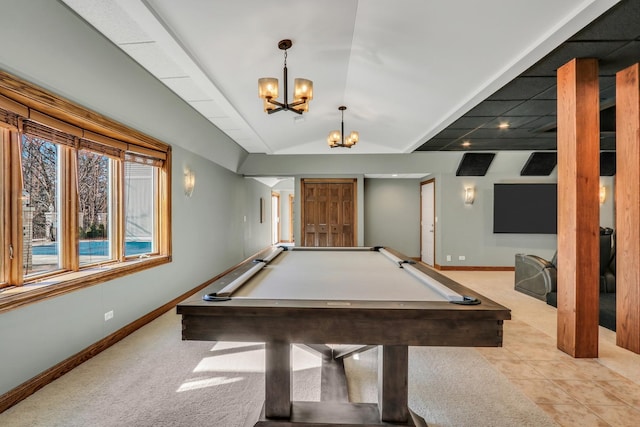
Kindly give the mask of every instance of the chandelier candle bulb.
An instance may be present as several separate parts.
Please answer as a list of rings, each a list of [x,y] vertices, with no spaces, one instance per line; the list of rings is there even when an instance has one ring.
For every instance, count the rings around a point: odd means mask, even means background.
[[[309,101],[313,99],[313,83],[311,80],[296,78],[294,81],[294,102],[301,101]]]
[[[278,98],[278,92],[279,88],[278,87],[279,83],[277,78],[267,77],[269,78],[260,78],[258,82],[259,90],[259,97],[266,100],[270,98]]]

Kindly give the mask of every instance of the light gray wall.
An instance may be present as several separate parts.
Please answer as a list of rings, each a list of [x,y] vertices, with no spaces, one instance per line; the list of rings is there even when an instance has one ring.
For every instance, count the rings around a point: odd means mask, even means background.
[[[536,254],[550,259],[557,245],[556,234],[493,234],[493,185],[500,182],[535,182],[533,180],[497,173],[489,173],[483,177],[458,177],[453,173],[440,175],[436,177],[436,263],[443,266],[514,266],[514,255],[521,252]],[[464,190],[468,186],[475,187],[476,196],[473,205],[465,205],[463,200]],[[555,178],[535,181],[536,182],[555,182]],[[446,255],[451,255],[451,261],[447,261]],[[459,256],[464,256],[465,260],[460,260]]]
[[[92,110],[175,146],[181,146],[233,171],[237,170],[248,154],[225,134],[196,112],[121,50],[83,21],[63,4],[52,0],[4,0],[0,17],[0,35],[3,40],[11,40],[0,49],[0,68]]]
[[[531,153],[527,151],[497,153],[485,177],[456,177],[455,173],[463,153],[453,152],[437,152],[389,155],[359,155],[355,154],[316,156],[268,156],[251,153],[241,167],[243,173],[251,175],[297,175],[297,184],[300,177],[341,177],[346,169],[361,173],[359,180],[366,174],[424,173],[426,179],[435,178],[436,218],[435,236],[436,242],[435,263],[447,267],[466,266],[513,267],[515,253],[531,253],[550,259],[557,248],[557,235],[515,234],[494,234],[492,221],[493,215],[493,183],[520,182],[557,182],[556,170],[548,177],[520,177],[520,171]],[[358,201],[359,211],[359,230],[362,234],[363,245],[380,244],[379,239],[391,240],[390,234],[404,237],[395,238],[393,246],[411,256],[419,256],[419,244],[415,247],[408,243],[414,233],[419,240],[419,217],[408,218],[420,209],[420,187],[416,188],[415,193],[407,192],[402,183],[392,184],[393,179],[367,179],[367,185],[359,189],[359,198],[364,192],[364,198]],[[385,204],[385,194],[393,184],[402,189],[396,195],[396,205],[401,206],[407,216],[403,222],[396,224],[393,233],[388,231],[389,224],[380,229],[375,224],[383,225],[382,217],[392,208]],[[608,188],[608,200],[600,207],[601,225],[614,228],[614,178],[601,176],[601,184]],[[473,205],[467,206],[462,202],[465,186],[475,186],[477,199]],[[296,230],[299,230],[299,214],[296,213]],[[446,261],[446,255],[451,255],[451,261]],[[299,183],[294,191],[299,194]],[[299,212],[299,200],[295,208]]]
[[[269,244],[269,234],[255,228],[258,194],[271,194],[263,184],[252,184],[234,172],[247,154],[243,150],[105,39],[58,2],[47,0],[3,1],[0,17],[0,39],[13,41],[0,48],[0,68],[100,113],[151,135],[171,145],[173,149],[172,215],[173,262],[164,265],[0,314],[0,395],[8,391],[193,288],[245,258],[246,254]],[[188,167],[196,174],[196,187],[191,198],[185,197],[183,189],[183,170]],[[206,144],[215,155],[215,162],[182,148],[190,144]],[[104,322],[104,312],[114,310],[114,319]]]
[[[247,214],[247,224],[259,225],[257,202],[248,207],[247,200],[256,200],[259,194],[270,194],[268,187],[242,177],[203,158],[177,147],[173,151],[174,170],[172,211],[173,262],[164,265],[0,314],[0,394],[8,391],[180,295],[190,290],[243,259],[250,253],[269,244],[267,231],[265,241],[263,233],[245,225],[242,213]],[[180,172],[186,166],[196,173],[196,185],[191,199],[185,196]],[[104,312],[114,310],[114,319],[104,322]]]
[[[515,253],[526,253],[535,254],[550,260],[557,249],[557,234],[493,234],[493,187],[495,183],[557,183],[557,173],[556,169],[549,177],[519,177],[519,171],[529,153],[514,153],[509,156],[499,152],[485,177],[456,177],[455,173],[439,174],[436,178],[436,263],[443,266],[513,266]],[[602,177],[601,182],[610,192],[608,200],[600,208],[600,226],[614,228],[613,177]],[[473,205],[465,205],[463,200],[464,190],[468,186],[475,187],[476,196]],[[451,261],[447,261],[446,255],[451,255]],[[466,260],[460,260],[459,256],[464,256]],[[516,160],[522,156],[522,162]]]
[[[408,256],[413,257],[420,257],[420,180],[414,179],[365,179],[364,184],[364,246],[388,246],[398,250]]]
[[[248,257],[271,243],[272,216],[271,207],[271,188],[253,179],[245,178],[246,196],[242,217],[244,224],[244,256]],[[264,213],[263,220],[261,223],[260,210],[260,199],[262,199],[264,204]],[[219,201],[224,204],[224,198]]]
[[[60,3],[49,0],[4,0],[0,17],[0,39],[5,40],[0,51],[0,68],[97,112],[164,141],[173,147],[172,217],[173,262],[165,265],[0,314],[0,394],[4,393],[217,274],[270,243],[270,209],[265,213],[266,223],[259,224],[259,197],[270,197],[270,188],[235,174],[278,176],[296,176],[295,194],[299,194],[299,177],[357,177],[358,245],[383,239],[412,257],[417,256],[412,235],[419,233],[419,219],[409,212],[419,212],[419,185],[412,194],[408,183],[372,182],[365,187],[364,173],[429,173],[436,178],[437,242],[436,261],[442,264],[443,254],[466,254],[468,265],[512,265],[513,254],[518,251],[530,251],[545,256],[555,248],[555,238],[528,235],[497,237],[490,232],[492,182],[516,178],[528,153],[499,153],[488,176],[474,181],[478,189],[478,200],[468,210],[461,203],[462,179],[453,175],[463,153],[427,153],[383,155],[271,156],[247,153],[109,42]],[[390,236],[373,226],[387,216],[400,215],[401,207],[405,217]],[[185,198],[182,187],[182,172],[187,166],[196,173],[196,188],[191,198]],[[385,205],[385,195],[393,186],[397,189],[395,209]],[[613,222],[613,203],[607,202],[602,208],[608,212],[603,217]],[[299,234],[299,197],[296,197],[294,223]],[[114,319],[104,323],[104,312],[114,310]]]
[[[604,186],[606,190],[606,198],[604,203],[600,207],[600,225],[603,227],[607,227],[615,229],[615,205],[614,201],[615,187],[615,177],[600,177],[600,186]]]

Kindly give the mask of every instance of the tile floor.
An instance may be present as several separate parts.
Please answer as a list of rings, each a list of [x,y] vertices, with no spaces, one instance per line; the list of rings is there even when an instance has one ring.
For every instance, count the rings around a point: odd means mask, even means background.
[[[446,275],[504,305],[512,310],[512,320],[505,322],[503,348],[480,348],[481,354],[561,426],[578,426],[582,427],[597,426],[640,426],[640,356],[615,345],[615,333],[601,327],[599,333],[599,357],[595,359],[574,359],[556,348],[556,310],[545,303],[513,290],[514,272],[443,271]]]

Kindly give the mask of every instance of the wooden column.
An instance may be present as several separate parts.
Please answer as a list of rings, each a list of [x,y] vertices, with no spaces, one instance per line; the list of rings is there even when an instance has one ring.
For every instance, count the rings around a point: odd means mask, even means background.
[[[640,90],[640,64],[636,64],[617,73],[616,80],[616,231],[616,308],[616,339],[617,345],[640,354],[640,271],[639,267],[640,255]]]
[[[558,104],[557,119],[558,182],[558,264],[557,345],[559,349],[574,357],[589,358],[598,356],[599,280],[598,261],[599,255],[599,108],[598,64],[596,59],[574,59],[557,70],[557,100]]]

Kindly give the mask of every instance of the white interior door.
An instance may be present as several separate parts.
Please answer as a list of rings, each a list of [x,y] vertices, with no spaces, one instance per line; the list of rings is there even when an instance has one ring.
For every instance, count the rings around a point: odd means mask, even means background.
[[[435,181],[431,180],[421,184],[421,261],[430,266],[434,266],[435,240],[435,189],[434,191]]]
[[[280,209],[279,205],[280,199],[279,194],[275,193],[272,193],[272,201],[271,205],[272,215],[272,243],[277,245],[280,241]]]

